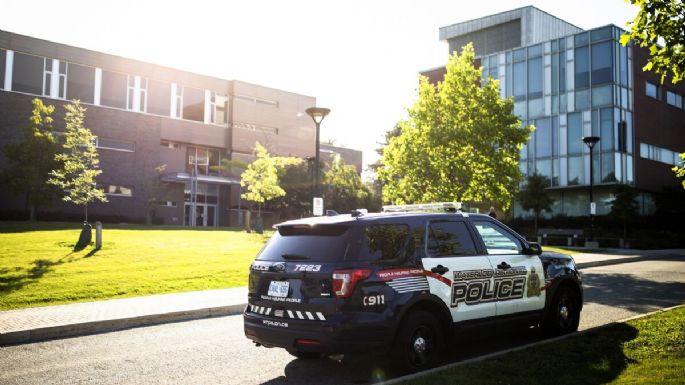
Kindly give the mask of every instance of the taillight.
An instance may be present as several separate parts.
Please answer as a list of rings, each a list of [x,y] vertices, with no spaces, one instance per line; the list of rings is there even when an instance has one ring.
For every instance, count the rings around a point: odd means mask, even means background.
[[[335,270],[332,275],[333,285],[333,290],[337,298],[347,298],[351,296],[358,282],[369,277],[371,273],[371,269],[355,269],[353,270]]]

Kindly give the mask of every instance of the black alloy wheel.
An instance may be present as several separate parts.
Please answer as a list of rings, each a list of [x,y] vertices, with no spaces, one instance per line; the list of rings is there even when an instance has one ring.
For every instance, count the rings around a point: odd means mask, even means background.
[[[580,300],[577,293],[571,288],[567,286],[563,286],[558,289],[553,300],[548,314],[543,324],[543,331],[548,335],[561,335],[577,331],[579,325],[580,313]]]
[[[445,345],[441,326],[434,316],[427,312],[423,311],[417,311],[412,313],[404,320],[396,337],[391,356],[393,365],[399,372],[416,372],[437,366],[441,360]]]

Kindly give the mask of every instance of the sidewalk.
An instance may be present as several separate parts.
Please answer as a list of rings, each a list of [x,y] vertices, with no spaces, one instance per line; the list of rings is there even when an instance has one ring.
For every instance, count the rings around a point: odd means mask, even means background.
[[[202,318],[241,314],[246,305],[247,287],[229,289],[200,291],[139,297],[15,310],[0,311],[0,346],[26,343],[85,335],[172,322],[176,322]],[[608,249],[598,253],[579,252],[573,255],[579,269],[645,260],[685,256],[685,250],[665,250],[645,251],[620,249],[612,250]]]

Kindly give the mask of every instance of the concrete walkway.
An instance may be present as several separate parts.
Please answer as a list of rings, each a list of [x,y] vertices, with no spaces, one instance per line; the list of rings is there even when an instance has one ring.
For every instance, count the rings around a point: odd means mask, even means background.
[[[59,338],[64,338],[164,323],[219,316],[241,314],[246,305],[247,287],[239,288],[190,292],[139,297],[15,310],[0,312],[0,346],[27,343]],[[667,250],[645,251],[620,249],[612,250],[603,250],[599,253],[579,252],[573,256],[580,269],[591,267],[609,265],[653,259],[670,258],[685,256],[685,250]]]

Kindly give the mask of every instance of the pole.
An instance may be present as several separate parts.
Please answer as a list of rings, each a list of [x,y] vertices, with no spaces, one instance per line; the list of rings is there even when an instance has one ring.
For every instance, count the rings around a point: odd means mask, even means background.
[[[320,155],[319,157],[320,149],[320,123],[315,121],[316,127],[316,136],[315,153],[314,176],[314,197],[319,197],[319,172],[320,166],[319,168]]]
[[[594,182],[593,173],[593,150],[594,146],[591,146],[590,149],[590,216],[591,220],[590,237],[590,242],[594,241],[594,213],[592,212],[593,194],[593,180]]]

